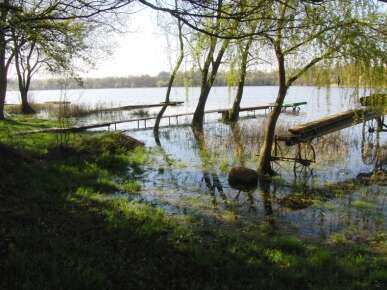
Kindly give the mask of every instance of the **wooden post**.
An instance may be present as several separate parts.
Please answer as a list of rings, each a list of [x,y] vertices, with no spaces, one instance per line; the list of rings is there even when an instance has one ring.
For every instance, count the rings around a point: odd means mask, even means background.
[[[144,119],[144,126],[146,129],[146,119]]]

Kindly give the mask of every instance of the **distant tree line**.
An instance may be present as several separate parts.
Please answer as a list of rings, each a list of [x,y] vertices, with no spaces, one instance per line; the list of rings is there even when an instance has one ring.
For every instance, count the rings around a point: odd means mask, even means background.
[[[155,76],[145,75],[138,76],[118,77],[92,78],[87,78],[80,80],[77,79],[67,80],[57,78],[41,79],[36,79],[31,84],[31,89],[36,90],[51,90],[64,88],[64,83],[66,83],[66,89],[76,89],[80,88],[91,89],[114,88],[133,88],[156,87],[166,87],[169,79],[169,73],[165,72],[161,72]],[[247,73],[245,84],[247,86],[252,86],[277,85],[277,72],[251,71]],[[199,70],[194,72],[182,72],[177,74],[174,84],[176,86],[200,86],[200,74]],[[232,86],[236,85],[227,72],[219,72],[214,83],[215,86]],[[8,82],[8,86],[10,90],[18,90],[18,84],[16,79],[10,79]]]

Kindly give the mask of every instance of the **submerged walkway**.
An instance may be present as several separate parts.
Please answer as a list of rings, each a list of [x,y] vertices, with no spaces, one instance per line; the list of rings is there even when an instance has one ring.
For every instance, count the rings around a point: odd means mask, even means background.
[[[154,124],[150,124],[150,121],[156,120],[157,116],[153,116],[147,117],[140,118],[106,122],[86,125],[80,126],[76,126],[64,128],[51,128],[35,130],[17,133],[17,135],[21,135],[41,133],[55,133],[74,132],[78,132],[93,129],[107,127],[109,130],[113,126],[116,131],[118,126],[116,125],[126,123],[135,123],[136,127],[130,129],[126,129],[126,131],[133,130],[145,130],[153,128]],[[179,117],[189,116],[193,116],[195,112],[191,112],[187,113],[184,113],[168,115],[163,115],[162,119],[168,119],[168,125],[160,126],[160,128],[172,127],[178,126],[184,124],[179,124]],[[267,110],[270,110],[276,106],[271,104],[264,106],[246,107],[240,108],[240,112],[252,112],[254,117],[256,116],[256,111],[264,110],[266,115]],[[285,110],[292,107],[293,111],[299,111],[301,106],[307,104],[306,102],[299,102],[295,103],[285,104],[281,107]],[[205,114],[224,114],[230,110],[228,109],[215,109],[205,111]]]

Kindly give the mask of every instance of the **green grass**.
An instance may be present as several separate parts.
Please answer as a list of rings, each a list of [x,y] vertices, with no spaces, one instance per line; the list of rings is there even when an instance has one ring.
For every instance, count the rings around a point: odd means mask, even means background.
[[[343,234],[326,244],[305,240],[289,235],[279,233],[271,222],[242,225],[235,216],[227,212],[206,220],[201,216],[183,215],[168,215],[162,210],[145,203],[129,202],[125,192],[134,193],[141,190],[141,181],[138,177],[150,154],[146,149],[129,147],[124,137],[113,134],[95,134],[87,133],[70,136],[65,144],[59,142],[56,136],[45,134],[24,136],[12,141],[8,137],[10,132],[26,130],[36,126],[49,127],[53,123],[28,119],[19,119],[0,123],[0,137],[3,144],[0,153],[11,152],[1,155],[0,172],[0,289],[385,289],[387,284],[387,249],[386,236],[383,232],[363,245],[349,244]]]

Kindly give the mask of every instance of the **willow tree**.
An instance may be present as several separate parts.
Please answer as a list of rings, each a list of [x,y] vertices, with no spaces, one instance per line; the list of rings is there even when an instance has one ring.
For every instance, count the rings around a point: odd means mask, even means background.
[[[239,67],[237,81],[237,89],[233,104],[231,109],[227,112],[225,120],[231,122],[235,122],[239,120],[240,105],[242,100],[246,77],[248,65],[251,58],[250,50],[253,44],[255,38],[254,34],[257,28],[258,23],[257,21],[253,21],[248,29],[251,34],[247,39],[240,39],[236,41],[237,55],[237,62],[239,63]]]
[[[178,7],[172,7],[167,1],[137,0],[142,4],[155,10],[168,13],[182,21],[185,25],[198,33],[199,37],[194,41],[199,44],[196,46],[194,54],[201,72],[201,89],[197,106],[195,110],[192,122],[192,127],[197,130],[203,130],[204,110],[211,89],[215,81],[216,76],[222,62],[222,59],[231,41],[231,40],[240,39],[260,34],[263,31],[254,31],[238,29],[238,26],[243,23],[249,23],[248,26],[259,18],[260,23],[264,20],[270,20],[270,17],[266,17],[261,11],[265,7],[270,6],[273,1],[263,0],[242,0],[238,1],[228,0],[210,0],[206,1],[196,0],[189,0],[179,1]],[[267,25],[260,26],[266,29]],[[281,1],[283,0],[276,0],[274,2]]]
[[[193,41],[196,45],[193,52],[194,59],[199,68],[201,74],[200,91],[199,99],[193,116],[192,127],[196,130],[201,131],[203,130],[203,126],[205,110],[205,106],[209,95],[214,83],[224,55],[230,43],[230,39],[220,39],[215,36],[209,36],[203,33],[196,33],[197,38]],[[225,24],[221,18],[222,8],[222,1],[219,1],[215,17],[205,21],[211,21],[213,24],[213,31],[216,33],[221,30]]]
[[[198,60],[199,67],[201,74],[200,93],[198,103],[195,110],[193,117],[192,123],[192,127],[196,130],[203,131],[203,126],[205,110],[205,106],[212,87],[214,83],[225,52],[229,44],[230,40],[229,39],[218,41],[217,37],[210,37],[204,36],[207,40],[204,45],[208,45],[206,50],[204,46],[199,46],[200,52],[198,53],[202,54],[205,50],[205,55],[204,61],[202,66]]]
[[[288,90],[294,82],[319,63],[335,64],[337,61],[354,57],[361,58],[371,67],[376,63],[385,62],[384,44],[386,43],[385,23],[385,15],[379,8],[377,4],[371,1],[366,2],[361,0],[333,1],[319,1],[319,5],[314,5],[304,1],[289,0],[275,3],[265,12],[274,20],[266,23],[273,29],[273,33],[261,33],[265,40],[266,48],[271,51],[277,63],[278,77],[279,86],[274,108],[267,119],[264,130],[264,138],[260,153],[260,158],[257,170],[262,174],[272,173],[271,164],[271,156],[275,135],[275,128]]]

